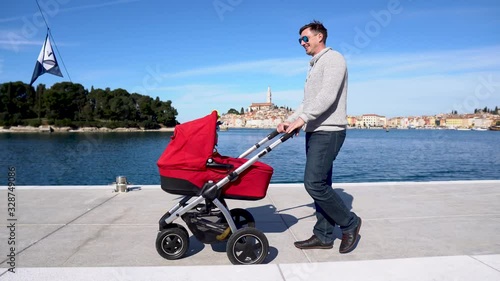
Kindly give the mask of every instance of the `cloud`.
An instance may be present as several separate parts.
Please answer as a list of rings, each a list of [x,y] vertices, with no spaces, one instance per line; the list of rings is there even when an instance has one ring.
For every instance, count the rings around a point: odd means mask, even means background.
[[[400,116],[447,113],[456,110],[460,113],[471,113],[477,108],[492,107],[500,104],[500,70],[497,71],[453,74],[431,75],[416,77],[378,79],[354,82],[349,84],[348,105],[348,113],[354,115],[369,113],[374,113],[391,117]]]
[[[18,46],[29,46],[38,45],[42,46],[43,40],[29,40],[29,39],[25,37],[20,35],[22,33],[17,31],[9,30],[0,30],[0,49],[10,50],[14,50],[18,48]]]
[[[500,45],[480,48],[434,51],[423,53],[401,53],[361,55],[353,57],[348,60],[349,71],[356,73],[353,78],[365,80],[390,76],[401,77],[456,72],[470,72],[500,69],[500,57],[496,55],[500,52]],[[230,63],[161,74],[162,79],[177,79],[239,73],[255,73],[265,75],[271,75],[283,77],[301,75],[307,72],[307,61],[302,58],[278,58],[274,59]]]
[[[40,47],[43,43],[43,41],[29,40],[1,40],[0,38],[0,49],[11,50],[15,50],[20,46],[27,46],[40,45]]]
[[[405,12],[401,14],[405,17],[413,18],[416,17],[425,19],[429,19],[429,17],[436,17],[443,18],[447,16],[458,16],[462,17],[469,16],[482,16],[489,14],[496,14],[495,10],[498,10],[498,5],[492,5],[488,7],[480,6],[474,7],[474,4],[470,4],[469,6],[450,6],[438,8],[430,9],[416,9],[409,11],[405,10]]]
[[[251,103],[258,102],[265,102],[267,95],[267,88],[260,91],[249,91],[242,89],[241,85],[233,84],[186,84],[186,85],[159,87],[150,90],[162,100],[172,100],[174,107],[178,110],[179,114],[177,119],[181,122],[185,122],[207,114],[212,110],[217,110],[222,113],[224,113],[233,108],[239,111],[242,107],[245,109],[249,107]],[[299,104],[303,94],[302,88],[301,90],[272,91],[273,103],[279,106],[286,106],[294,108]]]
[[[4,59],[0,57],[0,78],[2,78],[4,70]]]
[[[391,117],[401,115],[434,114],[449,112],[454,109],[462,113],[471,112],[475,109],[499,104],[500,60],[496,55],[500,52],[499,45],[481,48],[437,51],[421,53],[376,54],[357,56],[348,62],[350,76],[348,113],[355,115],[370,113],[375,113]],[[265,75],[273,82],[272,87],[281,91],[273,90],[273,101],[276,105],[296,108],[303,98],[302,75],[308,70],[304,68],[304,59],[290,58],[292,59],[272,59],[219,65],[163,74],[164,80],[162,85],[171,82],[177,85],[152,89],[160,96],[171,100],[180,113],[179,120],[188,121],[201,111],[216,109],[224,113],[231,108],[245,108],[253,102],[264,101],[267,88],[260,91],[248,91],[249,84],[238,85],[239,81],[224,77],[211,84],[213,75],[222,76],[237,73],[257,73]],[[490,94],[483,89],[483,95],[477,96],[477,88],[488,79],[493,81],[489,87]],[[204,83],[196,84],[189,84],[191,77]]]
[[[43,2],[41,8],[44,13],[44,15],[49,12],[55,14],[62,12],[79,11],[87,9],[98,8],[108,6],[133,2],[142,1],[140,0],[118,0],[112,1],[96,4],[92,4],[79,6],[74,7],[60,8],[59,3],[55,2],[51,2],[48,8],[51,11],[46,11]],[[4,18],[0,18],[0,23],[12,22],[22,20],[27,17],[33,17],[33,14],[40,13],[36,6],[33,6],[34,9],[36,9],[34,13],[17,16],[13,16]]]
[[[306,62],[303,58],[281,59],[273,59],[243,62],[238,62],[213,66],[198,68],[171,73],[165,73],[161,76],[166,79],[182,78],[215,75],[227,73],[228,74],[241,73],[239,72],[251,73],[270,74],[274,75],[291,76],[303,73],[307,70],[307,66]]]
[[[423,76],[431,74],[440,74],[456,72],[472,72],[488,70],[496,70],[500,69],[500,58],[496,54],[500,53],[500,46],[492,46],[483,48],[439,51],[423,53],[375,54],[365,56],[361,56],[353,58],[348,62],[348,66],[358,74],[356,80],[362,80],[387,77],[406,77]]]

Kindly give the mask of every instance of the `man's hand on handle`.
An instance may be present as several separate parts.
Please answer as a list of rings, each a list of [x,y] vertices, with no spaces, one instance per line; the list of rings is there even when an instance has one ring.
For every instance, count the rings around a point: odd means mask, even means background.
[[[298,130],[297,130],[295,135],[298,135],[299,132],[301,127],[306,123],[299,117],[293,122],[286,122],[280,123],[277,127],[277,131],[280,133],[284,133],[282,132],[289,133],[290,133],[297,129],[300,129]]]

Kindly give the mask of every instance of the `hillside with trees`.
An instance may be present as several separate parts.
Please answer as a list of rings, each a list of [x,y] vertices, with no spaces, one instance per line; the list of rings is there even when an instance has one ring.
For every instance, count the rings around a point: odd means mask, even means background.
[[[37,127],[41,125],[51,125],[59,127],[104,127],[112,129],[120,127],[131,128],[157,129],[162,126],[173,127],[178,123],[176,119],[177,111],[170,100],[164,101],[135,93],[130,93],[120,88],[112,90],[110,88],[102,89],[92,87],[90,91],[84,88],[81,84],[69,82],[56,83],[48,89],[44,84],[39,84],[36,89],[25,83],[19,81],[0,84],[0,126],[5,128],[20,125]]]

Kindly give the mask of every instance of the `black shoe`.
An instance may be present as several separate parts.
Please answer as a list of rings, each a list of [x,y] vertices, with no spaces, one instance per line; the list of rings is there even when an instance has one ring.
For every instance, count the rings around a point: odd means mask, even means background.
[[[333,241],[329,243],[324,243],[318,238],[314,235],[307,239],[308,240],[294,242],[295,247],[299,248],[300,249],[329,249],[333,248]]]
[[[349,231],[343,232],[341,244],[339,248],[339,252],[342,254],[348,253],[355,249],[357,243],[359,239],[359,232],[362,222],[361,218],[359,218],[358,226],[354,229]]]

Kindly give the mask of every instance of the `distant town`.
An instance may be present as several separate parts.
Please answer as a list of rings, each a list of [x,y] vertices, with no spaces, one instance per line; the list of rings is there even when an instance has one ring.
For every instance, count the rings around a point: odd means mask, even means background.
[[[478,110],[474,113],[462,114],[455,112],[447,114],[443,113],[432,116],[412,116],[387,118],[384,116],[376,114],[365,114],[358,116],[347,116],[348,124],[349,128],[368,129],[444,129],[469,130],[500,130],[500,117],[498,107],[493,110]],[[239,112],[235,109],[231,109],[226,113],[221,115],[222,128],[273,128],[293,114],[293,110],[286,107],[280,107],[273,104],[271,88],[268,86],[266,103],[253,103],[245,109],[241,108]]]

